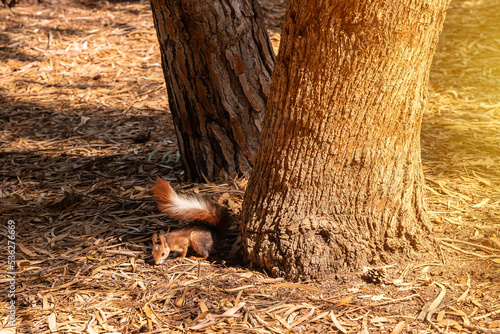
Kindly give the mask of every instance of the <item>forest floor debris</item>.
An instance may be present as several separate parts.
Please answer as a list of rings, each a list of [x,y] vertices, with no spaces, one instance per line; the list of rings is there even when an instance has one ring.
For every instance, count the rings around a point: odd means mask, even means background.
[[[0,8],[0,209],[2,227],[12,220],[17,231],[16,321],[19,333],[189,333],[193,332],[216,333],[500,333],[500,131],[500,30],[498,18],[500,0],[453,0],[431,70],[430,97],[422,128],[422,153],[429,210],[434,236],[442,252],[433,259],[334,274],[329,278],[304,282],[288,282],[242,266],[238,260],[237,225],[232,226],[229,244],[211,261],[173,260],[160,267],[152,265],[150,254],[152,233],[176,224],[157,212],[147,185],[159,175],[178,182],[182,173],[161,67],[158,45],[148,2],[134,1],[47,0],[40,3],[29,0],[11,9]],[[239,214],[246,180],[228,180],[215,184],[176,184],[178,191],[208,195],[229,207],[235,215]],[[285,0],[261,0],[274,47],[279,45],[279,27],[285,4]],[[0,289],[6,292],[9,283],[7,243],[8,229],[1,227]],[[8,305],[1,299],[0,331],[6,331]]]

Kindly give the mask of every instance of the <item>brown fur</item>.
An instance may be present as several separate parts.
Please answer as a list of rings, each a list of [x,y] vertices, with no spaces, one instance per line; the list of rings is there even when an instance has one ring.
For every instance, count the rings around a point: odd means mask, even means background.
[[[174,200],[177,195],[169,183],[165,180],[158,178],[156,182],[151,186],[151,190],[160,210],[168,215],[172,218],[182,221],[191,221],[193,222],[180,229],[159,236],[155,233],[152,238],[153,244],[152,256],[156,264],[162,264],[172,251],[180,252],[180,259],[184,258],[189,247],[192,247],[194,251],[203,258],[207,258],[217,245],[221,236],[225,234],[230,222],[230,218],[226,209],[216,204],[201,198],[199,200],[203,205],[203,209],[197,208],[183,208],[181,213],[177,207],[176,209]]]

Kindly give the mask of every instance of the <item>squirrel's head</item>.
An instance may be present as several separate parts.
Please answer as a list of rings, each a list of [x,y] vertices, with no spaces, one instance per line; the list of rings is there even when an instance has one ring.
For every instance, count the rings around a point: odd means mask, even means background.
[[[169,256],[170,250],[170,249],[167,243],[164,235],[159,235],[159,236],[155,233],[152,238],[153,244],[152,255],[156,265],[162,264],[167,257]],[[158,241],[159,238],[159,243]]]

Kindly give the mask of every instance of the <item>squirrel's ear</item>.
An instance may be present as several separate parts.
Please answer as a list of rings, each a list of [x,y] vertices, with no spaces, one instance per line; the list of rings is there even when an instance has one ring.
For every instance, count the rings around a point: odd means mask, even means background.
[[[165,247],[166,243],[165,235],[161,235],[159,236],[161,245]]]
[[[157,242],[158,237],[157,233],[154,233],[152,239],[152,240],[154,246]]]

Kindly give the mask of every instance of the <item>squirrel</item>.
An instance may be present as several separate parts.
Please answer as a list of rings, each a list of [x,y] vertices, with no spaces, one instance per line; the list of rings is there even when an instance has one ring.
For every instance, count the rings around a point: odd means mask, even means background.
[[[220,241],[221,237],[225,235],[230,224],[230,216],[227,209],[202,197],[177,195],[168,181],[158,177],[155,183],[151,185],[153,196],[158,205],[159,210],[174,219],[184,222],[190,222],[188,225],[163,235],[154,234],[152,238],[153,245],[152,254],[155,264],[162,264],[169,255],[170,251],[180,252],[180,259],[184,259],[190,245],[203,259],[206,259]]]

